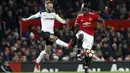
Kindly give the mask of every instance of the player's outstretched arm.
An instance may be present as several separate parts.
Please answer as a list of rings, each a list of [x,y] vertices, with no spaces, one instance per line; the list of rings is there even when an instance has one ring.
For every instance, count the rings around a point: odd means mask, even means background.
[[[62,23],[63,24],[68,24],[69,20],[68,19],[66,20],[62,19],[57,13],[56,15],[56,20]]]
[[[31,17],[26,18],[22,18],[23,22],[24,21],[35,19],[40,17],[40,12],[39,12],[35,14],[30,16]]]

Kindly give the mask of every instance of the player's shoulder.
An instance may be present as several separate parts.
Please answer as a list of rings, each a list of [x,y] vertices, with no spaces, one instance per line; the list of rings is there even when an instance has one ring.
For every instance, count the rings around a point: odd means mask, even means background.
[[[53,12],[51,13],[56,15],[58,13]]]
[[[40,11],[40,14],[45,14],[47,12],[45,11]]]
[[[96,18],[94,17],[98,18],[100,16],[98,14],[93,12],[89,12],[89,14],[90,16]]]
[[[88,12],[89,15],[98,15],[96,13],[92,12]]]
[[[79,14],[78,13],[78,17],[84,16],[83,15],[83,13]]]

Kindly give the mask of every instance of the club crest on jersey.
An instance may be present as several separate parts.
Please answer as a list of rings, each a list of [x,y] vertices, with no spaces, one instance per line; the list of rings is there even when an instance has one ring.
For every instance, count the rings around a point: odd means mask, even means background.
[[[92,18],[89,18],[89,21],[92,21]]]
[[[81,20],[82,22],[84,21],[82,20]]]

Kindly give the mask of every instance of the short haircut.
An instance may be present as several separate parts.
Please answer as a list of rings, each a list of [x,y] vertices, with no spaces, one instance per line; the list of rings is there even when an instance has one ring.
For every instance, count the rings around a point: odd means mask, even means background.
[[[88,8],[90,6],[88,4],[84,3],[84,8]]]
[[[49,4],[49,3],[53,4],[53,2],[51,1],[45,1],[45,4]]]

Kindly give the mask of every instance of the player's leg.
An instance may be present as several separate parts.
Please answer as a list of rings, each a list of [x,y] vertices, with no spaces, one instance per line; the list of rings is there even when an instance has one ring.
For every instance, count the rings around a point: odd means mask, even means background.
[[[85,73],[89,73],[88,70],[89,67],[92,60],[92,57],[86,57],[85,55],[84,62],[84,69]]]
[[[77,60],[82,61],[83,57],[81,53],[83,49],[82,46],[83,38],[83,34],[79,34],[79,38],[77,38],[77,49],[78,47],[77,52]]]
[[[75,44],[77,47],[77,38],[75,34],[72,39],[72,47],[75,47]]]
[[[84,57],[85,55],[84,60],[84,65],[85,73],[88,73],[88,69],[92,60],[92,58],[94,51],[91,49],[93,44],[93,36],[86,34],[85,33],[85,37],[86,37],[84,41],[83,42],[82,46],[84,50]]]
[[[43,58],[44,59],[46,58],[44,57],[48,54],[50,54],[51,50],[51,45],[46,45],[45,49],[42,51],[36,60],[36,64],[37,62],[39,64]]]
[[[85,73],[88,73],[88,69],[92,60],[92,58],[94,51],[89,49],[86,49],[85,52],[84,61],[83,65],[84,63],[83,67],[84,66]]]
[[[36,60],[34,58],[34,62],[36,65],[37,70],[40,70],[40,65],[39,64],[42,60],[46,58],[46,55],[50,54],[51,50],[51,45],[45,45],[45,48],[40,54]]]
[[[39,64],[41,61],[45,56],[47,54],[45,50],[43,50],[40,54],[36,60],[36,64]]]
[[[36,60],[34,58],[34,62],[36,65],[37,70],[41,69],[40,68],[39,62],[40,63],[42,59],[45,59],[45,57],[48,53],[49,55],[51,51],[51,46],[53,43],[49,41],[50,37],[50,33],[46,32],[41,32],[41,36],[46,42],[46,44],[44,49],[40,54]]]
[[[80,54],[82,49],[82,45],[84,36],[83,34],[79,34],[78,36],[79,38],[77,40],[77,46],[79,53],[77,54]]]
[[[81,53],[83,49],[82,44],[82,43],[84,39],[84,35],[82,31],[79,31],[76,35],[77,40],[76,38],[77,42],[77,49],[78,47],[77,52],[77,57],[76,55],[77,59],[77,60],[82,61],[83,58]]]
[[[38,58],[33,60],[34,64],[35,63],[37,71],[38,70],[40,70],[40,65],[39,64],[43,58],[44,58],[46,54],[45,50],[43,50],[38,57]]]
[[[65,43],[65,42],[61,40],[57,37],[53,35],[50,35],[50,39],[49,40],[53,42],[56,42],[56,44],[66,47],[70,48],[72,44],[72,41],[68,42],[70,43]]]

